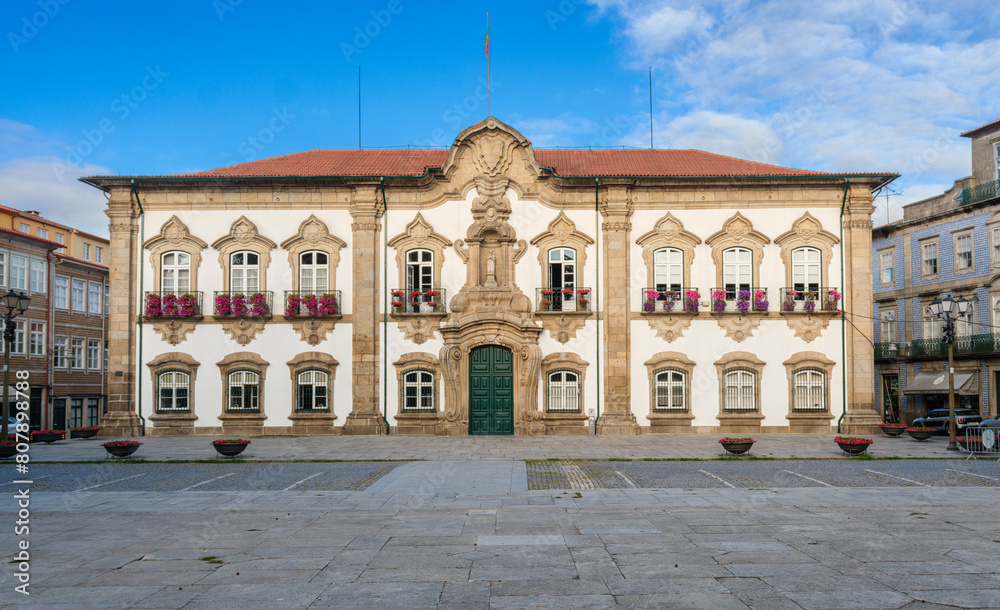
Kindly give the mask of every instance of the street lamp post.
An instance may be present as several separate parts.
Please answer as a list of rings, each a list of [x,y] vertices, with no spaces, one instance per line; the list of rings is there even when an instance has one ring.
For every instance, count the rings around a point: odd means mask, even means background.
[[[6,440],[8,436],[8,420],[10,415],[9,406],[9,375],[10,345],[15,336],[15,325],[13,321],[18,315],[22,315],[27,309],[29,305],[29,297],[22,293],[17,293],[11,290],[0,298],[0,310],[6,309],[2,316],[4,324],[3,334],[4,342],[4,366],[2,400],[2,424],[0,424],[0,439]]]
[[[957,450],[956,435],[955,397],[954,384],[953,344],[955,339],[955,321],[958,317],[965,316],[971,303],[963,297],[954,300],[950,294],[941,299],[934,299],[930,306],[932,313],[942,320],[942,331],[944,340],[948,346],[948,377],[949,399],[949,441],[948,450]]]

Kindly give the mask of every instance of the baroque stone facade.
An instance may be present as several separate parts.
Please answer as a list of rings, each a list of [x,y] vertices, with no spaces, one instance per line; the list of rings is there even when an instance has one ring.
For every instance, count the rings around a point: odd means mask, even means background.
[[[177,177],[92,177],[84,180],[108,193],[111,231],[110,433],[135,434],[145,413],[157,434],[381,434],[387,431],[405,434],[585,434],[590,419],[599,435],[648,432],[829,429],[836,418],[853,431],[873,424],[871,345],[840,313],[871,306],[871,191],[895,175],[867,174],[835,175],[763,165],[694,151],[536,150],[518,131],[492,117],[461,131],[450,150],[314,151]],[[160,308],[148,309],[149,294],[159,295]],[[141,406],[133,398],[142,375]]]

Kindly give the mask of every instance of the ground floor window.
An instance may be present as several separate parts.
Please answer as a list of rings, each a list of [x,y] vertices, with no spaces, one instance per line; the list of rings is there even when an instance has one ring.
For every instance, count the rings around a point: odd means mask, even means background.
[[[187,373],[179,371],[169,371],[161,373],[158,377],[158,384],[159,388],[157,410],[162,411],[185,411],[189,410],[188,402],[190,377]]]
[[[328,410],[328,389],[329,377],[326,372],[317,370],[306,370],[297,375],[297,409],[301,411],[322,410]]]
[[[746,369],[736,369],[725,372],[724,402],[725,411],[738,412],[753,412],[757,410],[756,399],[756,376],[754,372]]]
[[[682,412],[687,410],[686,397],[686,384],[684,372],[677,370],[664,370],[655,374],[655,395],[656,399],[655,406],[655,411],[665,411]]]
[[[239,370],[228,373],[228,394],[227,411],[259,411],[260,379],[259,374],[253,371],[245,370]]]
[[[73,398],[70,402],[70,410],[69,427],[71,428],[83,426],[83,400],[79,398]]]
[[[404,377],[404,395],[403,410],[410,412],[435,411],[434,398],[434,374],[425,370],[415,370],[406,373]]]
[[[825,391],[825,376],[823,372],[811,369],[796,371],[793,376],[794,411],[800,411],[825,412],[827,409]]]
[[[98,398],[88,398],[86,424],[88,426],[97,426],[99,421],[100,399]]]
[[[548,411],[553,412],[580,412],[579,400],[580,390],[579,378],[577,373],[570,371],[556,371],[549,375],[549,392]]]

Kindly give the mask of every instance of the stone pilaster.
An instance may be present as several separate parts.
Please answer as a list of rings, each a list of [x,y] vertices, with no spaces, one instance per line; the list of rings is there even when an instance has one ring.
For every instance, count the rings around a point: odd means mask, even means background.
[[[106,213],[110,220],[109,307],[108,330],[109,361],[108,366],[108,411],[103,416],[101,436],[139,436],[141,428],[135,405],[136,375],[136,306],[139,292],[137,263],[138,247],[138,207],[129,188],[112,188]]]
[[[353,320],[352,325],[353,332],[352,367],[353,398],[352,411],[347,417],[341,433],[348,435],[385,434],[385,422],[380,409],[380,390],[379,361],[380,356],[379,313],[378,305],[381,285],[380,236],[383,207],[381,203],[381,193],[376,185],[354,187],[351,207],[352,223]]]
[[[854,434],[874,433],[881,418],[874,405],[874,349],[868,338],[857,329],[871,328],[870,316],[873,308],[872,243],[872,225],[871,215],[874,210],[869,184],[861,184],[851,187],[844,216],[845,280],[843,297],[845,311],[849,320],[846,331],[847,403],[847,411],[841,427],[843,432]],[[863,317],[851,317],[855,312]]]
[[[630,243],[632,206],[628,189],[624,186],[612,186],[606,188],[601,206],[603,243],[603,284],[601,294],[603,298],[604,344],[604,408],[597,425],[597,434],[620,435],[639,434],[639,427],[631,410],[630,384],[632,373],[630,366],[630,323],[629,296],[631,291],[630,278]]]

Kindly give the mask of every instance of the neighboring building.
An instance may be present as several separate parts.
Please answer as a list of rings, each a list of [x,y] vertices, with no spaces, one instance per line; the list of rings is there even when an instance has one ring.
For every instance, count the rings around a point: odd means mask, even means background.
[[[4,207],[2,211],[33,220],[29,232],[0,226],[0,290],[26,293],[30,299],[28,310],[16,319],[15,341],[11,346],[11,371],[28,370],[31,428],[62,428],[100,424],[106,396],[106,377],[105,372],[107,268],[58,253],[63,243],[40,237],[35,230],[41,224],[52,229],[66,229],[60,225]],[[107,241],[94,238],[94,242],[107,246]],[[72,229],[62,235],[73,235]]]
[[[1000,120],[961,134],[972,140],[972,175],[959,180],[944,194],[905,206],[903,220],[873,229],[874,332],[876,369],[876,395],[886,419],[897,417],[906,424],[933,408],[948,406],[947,346],[941,339],[942,324],[929,310],[931,301],[947,294],[973,301],[968,314],[956,323],[955,360],[956,406],[974,408],[984,416],[997,413],[997,392],[1000,385]]]
[[[37,211],[23,211],[0,205],[0,227],[8,227],[12,230],[57,242],[61,246],[57,253],[67,255],[77,259],[103,266],[108,265],[108,240],[41,217]]]
[[[535,150],[520,133],[492,117],[462,131],[449,150],[315,150],[184,176],[98,176],[81,179],[108,193],[112,245],[109,428],[111,434],[136,434],[142,417],[153,434],[383,434],[387,422],[393,434],[586,434],[589,415],[601,434],[673,431],[749,431],[868,430],[880,417],[873,408],[872,345],[856,323],[844,326],[839,309],[868,312],[871,307],[871,192],[896,174],[829,174],[766,165],[692,150]],[[725,311],[713,316],[715,290]]]

